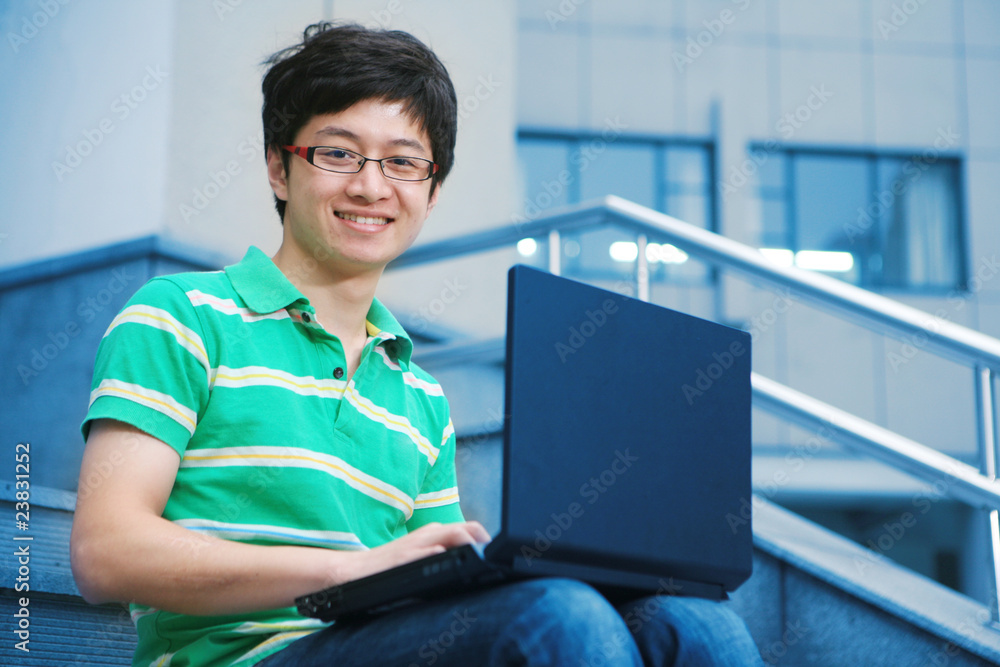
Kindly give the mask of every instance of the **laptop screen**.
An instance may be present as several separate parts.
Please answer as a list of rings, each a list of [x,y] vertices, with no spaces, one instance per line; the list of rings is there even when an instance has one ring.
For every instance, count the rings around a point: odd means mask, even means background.
[[[529,568],[538,558],[608,566],[716,583],[731,591],[751,574],[752,545],[749,526],[732,524],[751,495],[750,336],[745,332],[523,266],[515,266],[509,273],[503,502],[498,551],[507,548]]]

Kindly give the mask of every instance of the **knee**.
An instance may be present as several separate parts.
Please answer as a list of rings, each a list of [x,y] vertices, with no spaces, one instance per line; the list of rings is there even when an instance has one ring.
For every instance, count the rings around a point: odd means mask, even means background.
[[[633,609],[635,617],[640,623],[658,618],[673,625],[690,625],[720,633],[745,631],[745,625],[742,619],[725,604],[698,598],[663,596],[648,597],[636,603]]]
[[[658,596],[641,599],[621,610],[625,622],[643,653],[665,653],[700,660],[697,664],[760,664],[759,653],[743,620],[726,605],[704,599]]]
[[[552,578],[527,581],[520,584],[531,598],[531,603],[524,606],[520,624],[523,629],[522,639],[538,645],[543,644],[555,651],[549,657],[557,660],[545,664],[565,664],[601,666],[642,664],[637,648],[622,618],[611,604],[598,592],[586,584],[573,580]]]
[[[535,600],[531,608],[533,615],[542,616],[551,621],[556,621],[553,629],[570,637],[579,637],[581,633],[588,635],[609,633],[624,628],[621,618],[616,611],[601,594],[587,584],[575,580],[556,578],[527,581],[524,586],[533,591]]]

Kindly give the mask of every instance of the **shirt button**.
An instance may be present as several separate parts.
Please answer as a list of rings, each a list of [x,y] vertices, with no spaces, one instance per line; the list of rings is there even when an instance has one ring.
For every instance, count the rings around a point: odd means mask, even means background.
[[[301,318],[304,322],[309,323],[311,322],[311,316],[307,313],[302,313]]]
[[[344,376],[344,372],[343,368],[339,367],[338,367],[333,370],[333,375],[335,379],[340,379]]]

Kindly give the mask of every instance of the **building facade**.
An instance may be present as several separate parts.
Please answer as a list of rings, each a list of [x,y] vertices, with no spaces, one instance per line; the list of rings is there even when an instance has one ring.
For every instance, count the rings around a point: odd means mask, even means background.
[[[275,250],[281,231],[267,186],[259,115],[261,62],[315,20],[342,19],[414,33],[436,50],[452,73],[459,93],[460,132],[455,169],[424,232],[424,241],[528,221],[612,193],[761,249],[776,262],[817,270],[924,310],[928,315],[1000,337],[1000,227],[993,219],[1000,202],[1000,7],[990,0],[672,0],[570,0],[464,3],[457,0],[312,0],[278,4],[233,0],[80,4],[54,0],[14,0],[2,8],[0,131],[10,155],[0,187],[7,211],[0,229],[3,394],[12,398],[0,419],[4,433],[51,453],[37,483],[73,491],[81,444],[76,428],[85,410],[84,380],[103,326],[148,272],[185,268],[181,263],[101,269],[71,289],[58,281],[60,262],[152,234],[205,255],[205,266],[238,260],[249,243]],[[843,322],[785,294],[761,291],[651,239],[652,300],[755,331],[755,371],[969,463],[978,464],[972,377],[968,369],[928,353],[919,340],[893,340]],[[763,414],[754,416],[757,491],[947,584],[981,598],[989,595],[984,577],[982,517],[918,483]],[[386,275],[382,298],[411,325],[487,338],[503,331],[504,267],[542,253],[539,239],[509,252]],[[627,235],[607,230],[566,240],[561,250],[567,274],[613,285],[634,272],[637,248]],[[916,518],[899,538],[885,539],[908,513]]]

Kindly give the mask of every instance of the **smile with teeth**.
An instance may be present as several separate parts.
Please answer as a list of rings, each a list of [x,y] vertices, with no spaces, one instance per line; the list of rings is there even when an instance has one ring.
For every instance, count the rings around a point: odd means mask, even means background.
[[[392,219],[381,217],[367,217],[350,214],[337,211],[336,215],[341,218],[361,224],[379,226],[386,225]]]

